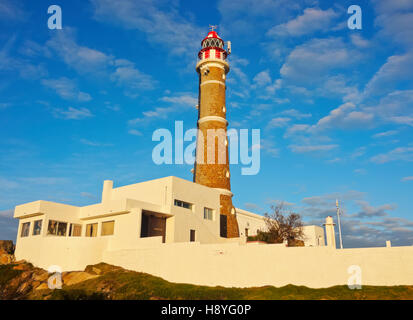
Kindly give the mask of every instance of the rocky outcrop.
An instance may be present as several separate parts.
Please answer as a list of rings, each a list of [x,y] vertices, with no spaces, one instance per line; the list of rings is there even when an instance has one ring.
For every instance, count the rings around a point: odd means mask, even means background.
[[[0,240],[0,254],[14,254],[14,246],[13,241],[9,240]]]
[[[5,299],[25,299],[35,292],[42,290],[46,290],[46,292],[52,292],[49,288],[48,282],[51,275],[46,270],[34,267],[33,265],[24,260],[14,261],[14,255],[8,255],[12,257],[8,262],[0,266],[0,300]],[[98,277],[109,269],[102,263],[102,266],[98,265],[94,266],[88,266],[85,271],[63,272],[61,276],[62,284],[63,287],[68,287]],[[113,270],[118,269],[117,267],[112,267]],[[2,257],[7,256],[4,253]]]
[[[9,264],[14,262],[14,246],[13,241],[9,240],[0,240],[0,265]]]

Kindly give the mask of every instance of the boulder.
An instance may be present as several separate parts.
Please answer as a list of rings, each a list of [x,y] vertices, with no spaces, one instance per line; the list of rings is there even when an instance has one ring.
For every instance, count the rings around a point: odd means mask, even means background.
[[[0,254],[0,265],[10,264],[14,262],[14,255],[10,254]]]
[[[14,246],[13,241],[9,240],[0,240],[0,254],[13,254],[14,252]]]

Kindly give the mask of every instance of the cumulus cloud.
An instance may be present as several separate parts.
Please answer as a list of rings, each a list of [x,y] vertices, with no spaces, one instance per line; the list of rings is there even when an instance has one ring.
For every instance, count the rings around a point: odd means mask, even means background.
[[[368,202],[362,200],[358,200],[357,203],[361,208],[361,209],[358,213],[351,215],[352,217],[361,218],[383,217],[388,215],[388,211],[394,210],[397,208],[395,205],[387,204],[375,207],[370,205]]]
[[[53,109],[53,114],[56,118],[60,118],[70,120],[78,120],[86,118],[93,117],[93,115],[91,111],[87,108],[82,107],[78,108],[73,107],[69,107],[66,109],[57,108]]]
[[[66,64],[81,74],[87,74],[96,77],[98,76],[107,78],[125,89],[124,93],[131,97],[137,97],[140,91],[153,89],[158,82],[149,75],[144,73],[137,68],[135,63],[126,59],[119,59],[96,49],[80,45],[76,41],[76,34],[73,28],[67,27],[59,32],[53,33],[51,39],[46,43],[47,47],[55,51]]]
[[[413,147],[407,146],[409,147],[398,147],[385,153],[379,154],[374,156],[370,158],[370,161],[380,164],[396,161],[401,161],[412,162],[413,160]]]
[[[392,136],[397,134],[399,132],[396,130],[390,130],[386,131],[377,133],[372,136],[375,140],[376,139]]]
[[[332,71],[344,70],[360,59],[360,53],[348,47],[341,38],[327,38],[325,39],[313,39],[303,44],[299,45],[293,49],[282,66],[280,70],[282,77],[291,81],[296,85],[300,83],[308,85],[325,81],[325,77],[329,75]]]
[[[64,99],[81,101],[82,102],[89,101],[93,98],[89,94],[78,90],[76,83],[72,80],[65,77],[63,77],[56,79],[43,79],[42,82],[43,85],[56,91],[57,94]]]
[[[291,119],[287,117],[277,117],[272,119],[271,119],[268,124],[268,127],[271,128],[278,128],[287,126]]]
[[[282,36],[280,37],[289,36],[299,36],[311,34],[317,31],[326,32],[331,29],[334,19],[338,17],[338,14],[334,10],[330,8],[326,10],[315,8],[306,8],[303,13],[303,14],[285,23],[275,26],[268,31],[266,35],[273,36]]]
[[[113,1],[109,0],[91,0],[94,12],[94,18],[99,21],[119,25],[129,30],[136,30],[146,34],[147,41],[168,50],[169,54],[192,57],[199,45],[199,42],[205,34],[206,30],[200,28],[189,19],[181,15],[174,3],[165,3],[164,1],[142,0],[138,1],[130,0]]]
[[[398,55],[394,55],[387,58],[387,60],[374,75],[365,87],[364,94],[366,96],[388,93],[393,90],[399,85],[405,82],[412,84],[412,79],[410,70],[413,70],[413,50],[412,50],[404,54]]]
[[[328,144],[324,145],[289,145],[290,150],[295,153],[305,153],[318,152],[329,151],[338,147],[338,145],[336,144]]]

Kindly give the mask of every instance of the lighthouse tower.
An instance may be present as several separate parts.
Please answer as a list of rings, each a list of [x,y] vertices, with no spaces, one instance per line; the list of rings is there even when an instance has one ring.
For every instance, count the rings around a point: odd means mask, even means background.
[[[226,111],[227,112],[225,95],[226,87],[226,75],[229,71],[229,65],[226,60],[230,50],[230,42],[224,50],[224,42],[214,30],[215,27],[211,27],[211,30],[201,43],[202,47],[198,54],[199,60],[196,67],[199,76],[198,129],[196,156],[194,172],[194,182],[216,189],[220,192],[220,212],[221,236],[229,238],[239,237],[239,231],[235,209],[232,203],[232,191],[231,193],[228,148]]]

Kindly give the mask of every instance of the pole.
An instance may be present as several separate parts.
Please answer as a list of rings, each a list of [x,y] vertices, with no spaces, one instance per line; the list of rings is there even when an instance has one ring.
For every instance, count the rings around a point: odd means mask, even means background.
[[[337,215],[338,219],[339,235],[340,244],[340,248],[343,249],[342,235],[341,230],[340,212],[339,203],[338,204],[338,199],[336,199]]]

